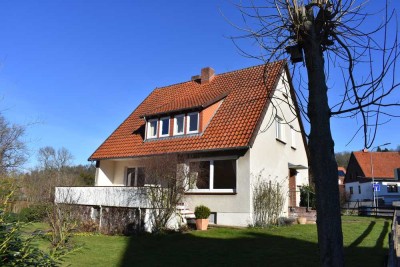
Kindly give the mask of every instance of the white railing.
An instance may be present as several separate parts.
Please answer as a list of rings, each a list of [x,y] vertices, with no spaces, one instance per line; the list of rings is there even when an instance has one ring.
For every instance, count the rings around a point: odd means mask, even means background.
[[[114,186],[105,187],[101,186],[94,187],[56,187],[55,192],[55,203],[61,203],[96,206],[106,206],[140,208],[150,208],[147,191],[149,189],[145,187],[136,187]]]

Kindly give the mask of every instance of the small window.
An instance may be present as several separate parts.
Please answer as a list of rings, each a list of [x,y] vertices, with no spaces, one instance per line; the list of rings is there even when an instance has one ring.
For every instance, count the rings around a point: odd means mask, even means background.
[[[358,193],[361,194],[361,186],[358,186]]]
[[[147,138],[156,138],[157,136],[157,132],[158,120],[156,119],[152,119],[154,120],[149,120],[147,126],[148,126],[147,133]]]
[[[395,185],[387,185],[387,192],[390,193],[396,193],[398,192],[398,188],[397,184],[393,184]]]
[[[284,141],[284,127],[283,120],[279,117],[278,116],[275,118],[276,134],[276,138],[279,140]]]
[[[184,115],[176,115],[174,119],[174,135],[180,135],[184,134]]]
[[[350,192],[351,196],[353,193],[353,187],[349,187]]]
[[[160,137],[164,137],[169,136],[169,123],[170,119],[169,117],[165,117],[160,119]]]
[[[296,140],[296,135],[297,137],[296,132],[296,131],[292,126],[291,128],[291,147],[295,149],[297,145]]]
[[[197,112],[193,113],[189,113],[187,116],[187,133],[198,133],[199,123],[199,113]]]

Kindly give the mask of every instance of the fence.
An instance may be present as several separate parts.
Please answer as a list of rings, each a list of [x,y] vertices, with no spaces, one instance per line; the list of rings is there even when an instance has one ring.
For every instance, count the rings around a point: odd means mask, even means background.
[[[394,213],[396,207],[384,205],[383,203],[379,201],[377,207],[374,207],[373,202],[374,201],[350,201],[343,205],[342,208],[342,212],[345,214],[357,214],[361,216],[373,216],[388,217],[392,217]]]

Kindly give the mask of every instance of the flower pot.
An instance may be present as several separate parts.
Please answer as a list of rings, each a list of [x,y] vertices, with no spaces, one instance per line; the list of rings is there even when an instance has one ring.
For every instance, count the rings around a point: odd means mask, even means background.
[[[297,220],[298,224],[306,224],[307,220],[307,218],[305,217],[298,217]]]
[[[207,230],[208,225],[209,221],[208,219],[196,219],[196,229],[199,230]]]

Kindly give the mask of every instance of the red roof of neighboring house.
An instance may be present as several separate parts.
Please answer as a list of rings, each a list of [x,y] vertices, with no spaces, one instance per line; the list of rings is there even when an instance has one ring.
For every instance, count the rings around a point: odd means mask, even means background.
[[[372,162],[374,177],[377,178],[394,178],[394,169],[400,168],[400,152],[365,152],[359,151],[361,152],[353,152],[354,155],[366,178],[367,177],[372,177],[371,166],[371,155],[372,157]]]
[[[165,87],[155,89],[104,142],[92,155],[89,159],[94,160],[112,158],[125,158],[179,152],[210,151],[223,149],[244,148],[249,146],[254,132],[268,103],[268,93],[275,88],[281,74],[286,64],[285,60],[267,64],[216,75],[207,83],[200,83],[196,81],[189,81]],[[207,126],[201,134],[188,136],[171,137],[153,140],[143,140],[145,125],[145,120],[143,116],[155,116],[179,110],[189,109],[194,107],[202,108],[225,97],[222,103]],[[267,79],[262,78],[267,74]]]

